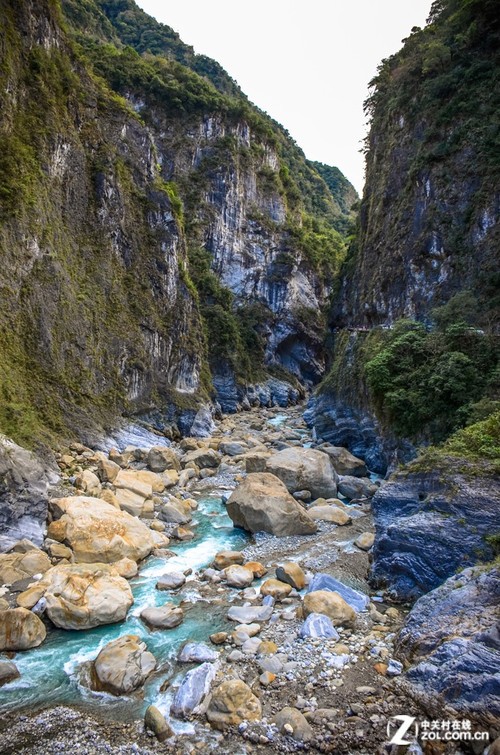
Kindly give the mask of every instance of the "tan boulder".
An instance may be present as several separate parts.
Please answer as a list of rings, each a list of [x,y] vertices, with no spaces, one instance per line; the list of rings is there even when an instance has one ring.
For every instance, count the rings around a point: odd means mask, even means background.
[[[249,721],[260,720],[262,713],[261,703],[248,686],[243,681],[236,679],[231,679],[225,681],[214,690],[206,714],[208,720],[213,728],[223,729],[229,726],[236,726],[245,720]]]
[[[0,651],[19,651],[37,647],[45,640],[46,634],[46,628],[40,618],[30,611],[21,607],[0,611]]]
[[[245,469],[247,473],[265,472],[267,460],[272,456],[271,452],[267,451],[251,451],[241,455],[241,460],[243,460],[245,464]]]
[[[293,562],[286,562],[286,563],[276,568],[276,575],[277,579],[290,585],[297,590],[302,590],[305,586],[306,582],[305,579],[305,575],[301,567],[297,564]]]
[[[23,553],[12,553],[0,554],[0,584],[12,584],[20,580],[31,577],[36,574],[42,574],[48,570],[51,566],[51,562],[46,553],[37,548],[33,548]]]
[[[151,483],[142,479],[140,471],[127,469],[122,471],[122,468],[113,482],[115,489],[126,489],[131,491],[144,498],[152,498],[153,490]]]
[[[231,495],[227,504],[227,512],[235,525],[252,532],[264,531],[279,536],[283,536],[303,534],[313,534],[317,528],[315,523],[301,506],[290,494],[282,481],[272,474],[266,473],[254,473],[248,475]]]
[[[234,564],[241,565],[244,563],[244,556],[242,552],[236,551],[221,551],[216,554],[214,558],[213,565],[215,569],[222,570]]]
[[[189,452],[182,458],[182,466],[185,467],[189,464],[195,464],[199,469],[206,468],[215,468],[219,466],[221,459],[221,455],[216,451],[210,448],[199,448]]]
[[[112,483],[115,479],[120,471],[121,467],[117,464],[106,457],[105,453],[98,453],[98,474],[102,482],[108,482]]]
[[[362,550],[367,551],[373,546],[375,537],[374,533],[368,532],[363,532],[354,542],[355,545]]]
[[[72,630],[83,630],[106,624],[122,621],[133,602],[132,592],[126,580],[119,575],[114,565],[96,563],[92,564],[80,564],[58,565],[51,568],[37,584],[18,596],[18,604],[32,608],[44,595],[46,602],[46,611],[48,616],[57,627]]]
[[[268,571],[268,570],[261,562],[251,561],[244,564],[245,568],[250,570],[255,578],[260,578],[264,576]]]
[[[330,505],[311,506],[308,510],[308,514],[315,520],[331,522],[340,526],[351,524],[353,521],[345,509]]]
[[[346,626],[353,626],[356,619],[356,611],[336,592],[325,590],[316,590],[305,595],[303,603],[304,614],[307,616],[312,613],[324,614],[330,618],[335,626],[343,625]]]
[[[146,679],[156,668],[156,660],[137,635],[125,635],[108,643],[99,653],[93,664],[93,683],[94,688],[107,691],[116,695],[129,693],[143,685]]]
[[[120,509],[134,517],[153,518],[154,514],[154,501],[150,498],[145,498],[137,492],[125,488],[121,489],[116,489],[115,496]]]
[[[136,562],[129,558],[125,557],[113,563],[113,568],[117,571],[118,575],[126,579],[131,579],[137,575],[138,571],[138,567]]]
[[[158,446],[156,447],[152,447],[148,453],[147,462],[149,468],[152,472],[161,473],[167,470],[171,470],[180,471],[180,462],[174,450],[166,446]]]
[[[291,447],[283,450],[271,456],[266,463],[266,470],[276,476],[283,481],[290,493],[298,491],[307,490],[311,492],[313,498],[323,497],[327,498],[337,496],[337,475],[331,463],[329,456],[321,451],[314,449],[299,447]]]
[[[52,543],[48,548],[51,557],[57,559],[66,559],[71,562],[73,554],[70,548],[58,542],[56,543]]]
[[[105,489],[100,492],[99,498],[112,506],[117,509],[120,509],[120,504],[118,499],[116,495],[110,489]]]
[[[288,596],[292,590],[292,586],[291,585],[276,579],[267,579],[261,586],[260,590],[262,595],[267,596],[269,595],[279,601]]]
[[[54,517],[61,517],[49,526],[49,537],[69,545],[74,553],[75,561],[82,563],[93,563],[98,560],[111,563],[125,557],[138,561],[149,555],[157,543],[157,535],[138,519],[123,511],[119,511],[108,504],[96,498],[75,496],[51,501],[50,507]]]
[[[368,471],[365,462],[351,454],[346,448],[342,447],[329,446],[325,446],[321,448],[330,458],[335,471],[340,475],[349,475],[359,477],[368,477]]]
[[[188,524],[192,519],[192,510],[190,504],[183,500],[171,496],[162,506],[159,513],[159,518],[167,523],[182,524]]]
[[[75,487],[81,490],[91,496],[98,496],[101,491],[101,484],[96,474],[89,470],[84,470],[75,478]]]
[[[163,481],[166,489],[172,488],[180,482],[180,474],[176,470],[172,469],[170,470],[166,470],[160,475]]]

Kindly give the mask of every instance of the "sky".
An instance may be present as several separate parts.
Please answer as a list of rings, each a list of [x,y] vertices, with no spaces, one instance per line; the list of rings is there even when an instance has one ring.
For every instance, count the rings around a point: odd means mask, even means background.
[[[243,3],[236,0],[178,0],[174,4],[161,0],[138,0],[138,4],[148,13],[177,31],[184,42],[194,47],[196,52],[216,59],[238,83],[250,100],[284,126],[310,159],[339,167],[361,194],[364,178],[364,159],[360,151],[367,127],[362,104],[368,93],[368,83],[376,73],[379,62],[400,49],[402,39],[409,35],[413,26],[424,26],[432,0],[255,0]]]

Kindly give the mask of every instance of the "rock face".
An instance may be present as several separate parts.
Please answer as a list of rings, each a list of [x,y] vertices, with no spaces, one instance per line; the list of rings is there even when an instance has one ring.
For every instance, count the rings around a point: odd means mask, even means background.
[[[418,600],[413,607],[397,639],[397,652],[402,659],[411,665],[405,674],[406,682],[413,694],[434,711],[442,710],[448,704],[461,715],[487,727],[497,722],[500,715],[500,639],[498,629],[498,606],[500,602],[500,569],[481,566],[464,570]]]
[[[270,457],[266,464],[267,471],[275,475],[282,480],[291,493],[302,490],[309,490],[314,498],[323,497],[328,498],[337,496],[337,476],[330,461],[330,457],[321,451],[294,447],[282,451]]]
[[[229,726],[237,725],[245,720],[250,721],[261,719],[262,710],[260,702],[247,685],[240,680],[231,679],[224,682],[215,689],[206,714],[211,726],[217,729],[223,729]]]
[[[227,511],[235,526],[254,532],[264,531],[279,536],[310,534],[316,532],[316,525],[304,510],[290,494],[284,484],[274,475],[267,473],[251,473],[247,477],[231,495],[227,504]]]
[[[34,606],[41,597],[45,597],[47,615],[57,627],[70,630],[85,630],[104,624],[114,623],[123,620],[133,602],[132,592],[126,580],[118,575],[117,571],[109,564],[86,564],[60,565],[51,568],[40,581],[19,596],[18,601],[28,607]]]
[[[99,688],[117,695],[129,693],[143,685],[146,679],[156,667],[156,661],[153,655],[147,651],[146,645],[136,635],[126,635],[107,644],[100,652],[94,662],[95,686]]]
[[[411,473],[404,476],[396,474],[378,492],[372,502],[376,528],[376,538],[373,550],[372,580],[377,585],[387,587],[397,600],[414,600],[439,585],[460,568],[473,565],[480,560],[490,560],[495,554],[485,538],[492,533],[500,531],[500,487],[494,478],[465,475],[458,470]]]
[[[45,640],[46,634],[45,626],[38,616],[24,608],[21,607],[17,608],[0,611],[0,650],[13,651],[20,651],[32,648],[37,647]]]
[[[27,538],[39,545],[42,543],[47,515],[49,479],[46,471],[34,454],[14,443],[4,436],[0,434],[0,551],[5,550],[20,539]]]
[[[125,557],[138,561],[149,555],[158,542],[151,530],[139,520],[125,512],[116,509],[96,498],[78,496],[51,501],[51,511],[56,520],[49,528],[49,536],[61,542],[67,543],[73,550],[76,561],[83,563],[94,563],[97,558],[110,563]]]

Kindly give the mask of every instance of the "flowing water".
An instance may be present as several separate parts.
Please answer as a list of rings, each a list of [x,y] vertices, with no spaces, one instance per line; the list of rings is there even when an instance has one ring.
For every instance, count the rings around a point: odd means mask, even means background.
[[[172,671],[173,661],[180,646],[187,640],[206,640],[211,632],[228,629],[228,623],[226,619],[227,607],[204,600],[188,580],[181,592],[173,596],[155,588],[158,577],[168,572],[181,571],[191,568],[195,571],[209,564],[218,550],[241,549],[249,540],[242,530],[234,529],[218,493],[199,497],[199,507],[193,514],[194,541],[174,545],[173,549],[177,555],[169,559],[151,557],[146,561],[137,577],[130,581],[135,601],[125,621],[118,624],[102,626],[88,631],[53,630],[41,646],[32,650],[17,653],[14,660],[21,674],[20,678],[0,689],[0,711],[33,707],[43,704],[69,703],[102,709],[103,701],[111,717],[124,719],[140,715],[151,702],[164,711],[169,707],[170,695],[159,692],[159,688]],[[79,668],[82,663],[95,659],[100,649],[110,641],[128,633],[140,635],[157,660],[157,672],[146,682],[142,695],[115,697],[106,693],[95,693],[79,683]],[[174,629],[150,631],[138,616],[145,607],[162,605],[170,600],[177,604],[182,601],[192,601],[182,606],[185,611],[184,623]]]

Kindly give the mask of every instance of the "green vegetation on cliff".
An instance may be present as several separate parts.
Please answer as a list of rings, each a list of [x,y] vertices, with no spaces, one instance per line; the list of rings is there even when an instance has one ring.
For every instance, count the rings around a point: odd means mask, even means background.
[[[415,27],[400,51],[382,62],[365,106],[371,122],[366,144],[366,182],[360,213],[359,239],[349,255],[341,296],[334,311],[337,325],[358,326],[389,325],[402,316],[430,323],[430,311],[466,289],[479,301],[481,327],[498,329],[500,318],[500,277],[498,271],[498,250],[500,243],[498,188],[500,181],[500,17],[496,0],[440,0],[433,4],[428,24],[422,29]]]

